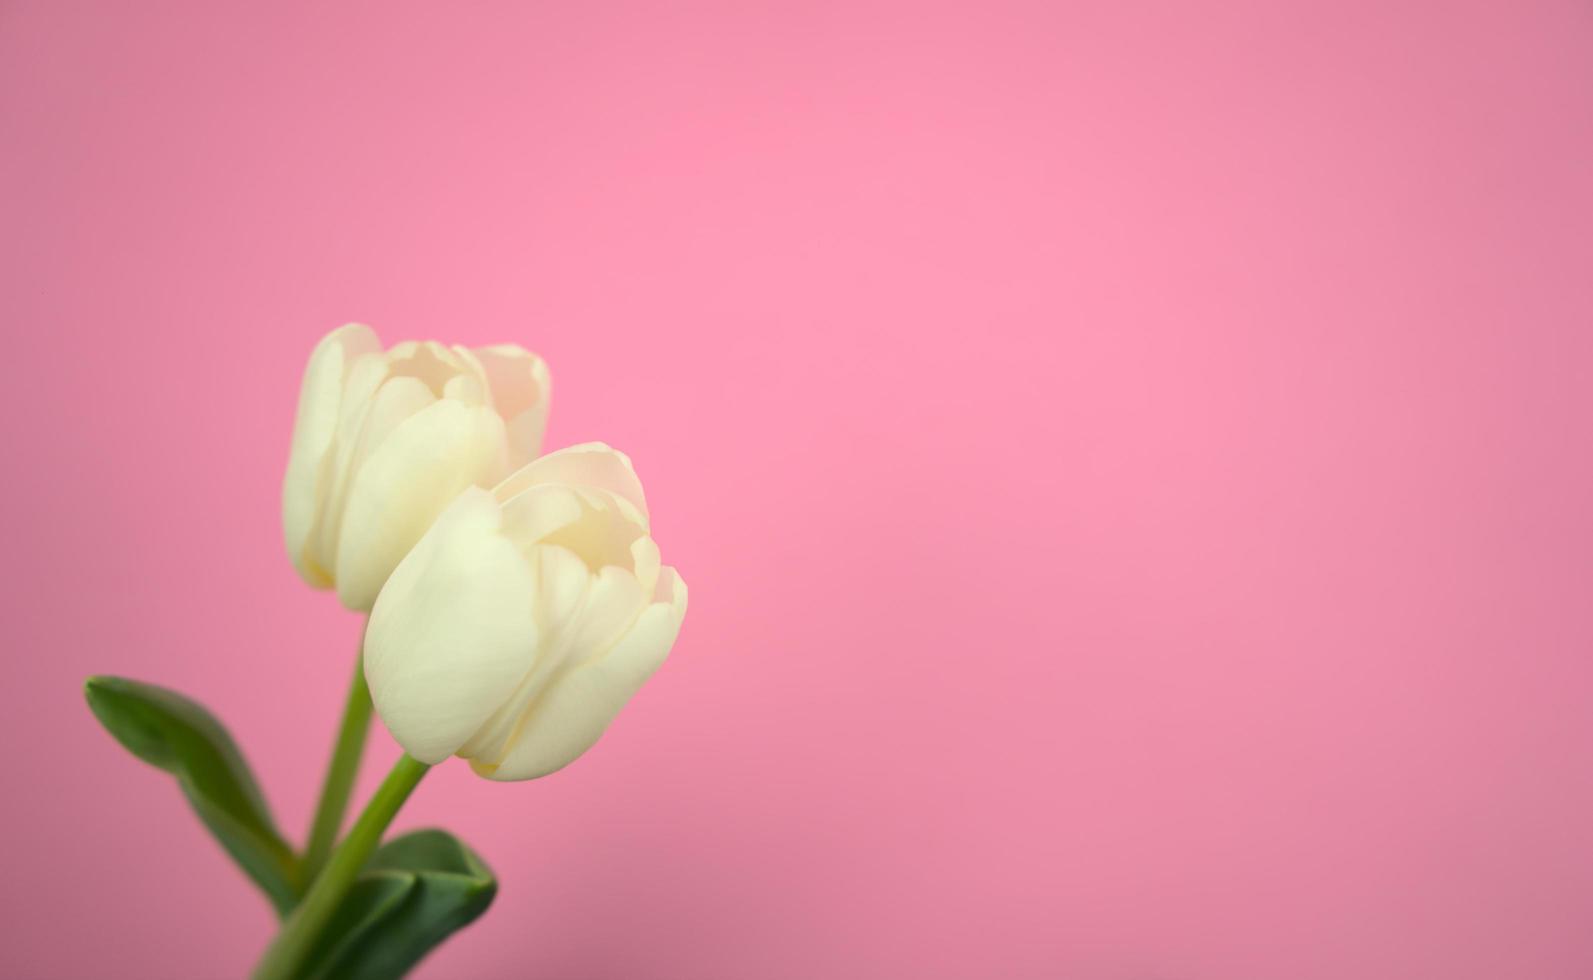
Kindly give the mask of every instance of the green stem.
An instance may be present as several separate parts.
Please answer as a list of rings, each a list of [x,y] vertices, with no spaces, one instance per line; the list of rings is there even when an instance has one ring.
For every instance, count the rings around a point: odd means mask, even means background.
[[[254,980],[286,980],[298,974],[320,938],[320,934],[352,887],[358,875],[379,843],[386,828],[430,767],[405,754],[401,757],[376,792],[301,903],[289,917],[257,966],[253,976]]]
[[[356,657],[355,669],[336,741],[299,870],[299,885],[301,893],[312,885],[330,854],[340,830],[360,764],[372,713],[372,701],[363,671],[363,648]]]

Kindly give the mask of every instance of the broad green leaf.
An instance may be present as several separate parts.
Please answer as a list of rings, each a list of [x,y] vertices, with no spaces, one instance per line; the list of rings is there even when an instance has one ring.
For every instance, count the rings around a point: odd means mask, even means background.
[[[329,924],[302,977],[308,980],[390,980],[402,976],[443,940],[481,915],[493,900],[498,885],[490,870],[469,848],[446,831],[432,829],[413,832],[387,842],[376,851],[344,903]]]
[[[96,676],[84,683],[88,705],[105,728],[127,749],[142,760],[173,774],[201,820],[251,879],[264,891],[280,915],[285,915],[297,901],[295,883],[296,857],[276,828],[264,798],[237,745],[216,718],[198,704],[174,691],[122,678]]]

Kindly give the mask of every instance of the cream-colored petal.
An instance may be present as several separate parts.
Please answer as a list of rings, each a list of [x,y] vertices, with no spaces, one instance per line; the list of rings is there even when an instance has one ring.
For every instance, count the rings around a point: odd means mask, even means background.
[[[579,492],[563,486],[544,485],[531,488],[502,503],[506,536],[528,548],[561,528],[577,522],[583,517],[584,510]]]
[[[510,451],[510,467],[517,467],[537,458],[544,441],[549,407],[545,401],[529,410],[506,419],[506,427]]]
[[[488,404],[488,392],[479,377],[470,373],[462,373],[452,377],[443,385],[443,396],[463,401],[472,404],[483,405]]]
[[[527,550],[532,565],[536,590],[534,614],[540,632],[552,637],[567,635],[584,605],[593,577],[584,562],[569,549],[538,545]]]
[[[489,409],[443,398],[401,422],[359,467],[348,494],[337,549],[337,587],[340,600],[351,610],[369,609],[389,574],[440,513],[463,489],[488,478],[500,466],[504,450],[502,421]]]
[[[449,348],[457,358],[464,368],[462,373],[470,377],[481,394],[481,403],[492,405],[490,385],[486,371],[474,351],[464,346],[456,344]]]
[[[541,542],[566,547],[580,556],[593,572],[610,565],[634,572],[636,568],[633,544],[647,533],[634,507],[607,491],[581,489],[572,491],[582,500],[582,513],[579,520],[544,536]],[[534,487],[530,492],[536,492],[543,487]]]
[[[474,763],[472,768],[485,777],[505,781],[537,778],[564,767],[594,745],[621,709],[664,661],[679,631],[683,603],[657,603],[647,606],[623,638],[604,656],[585,662],[562,675],[534,705],[514,735],[507,754],[499,765]]]
[[[309,554],[335,578],[335,560],[338,529],[341,523],[342,511],[352,473],[349,462],[359,442],[359,436],[370,413],[375,393],[388,376],[385,355],[378,350],[361,354],[350,366],[345,380],[327,482],[319,513],[306,546]]]
[[[516,345],[493,345],[472,352],[487,377],[494,406],[506,422],[510,452],[510,465],[516,469],[540,455],[551,399],[551,378],[546,364],[540,357]]]
[[[555,641],[569,663],[581,663],[604,656],[623,638],[649,603],[648,596],[632,573],[609,565],[593,575],[587,598],[576,618]]]
[[[666,565],[662,570],[652,598],[653,602],[669,603],[675,610],[677,617],[683,620],[687,609],[688,591],[686,584],[675,568]]]
[[[613,567],[593,576],[575,556],[561,548],[541,547],[532,552],[539,602],[536,614],[540,641],[536,663],[498,713],[460,750],[460,754],[487,765],[500,762],[528,714],[534,712],[546,689],[579,661],[612,648],[634,622],[646,604],[644,595],[633,575]]]
[[[351,365],[344,390],[344,398],[338,421],[338,447],[342,461],[346,462],[371,410],[373,401],[379,390],[391,377],[387,359],[381,352],[370,352],[362,355]]]
[[[518,345],[501,344],[474,349],[471,353],[483,368],[490,386],[494,403],[505,417],[518,414],[547,399],[547,367],[540,357]]]
[[[320,550],[337,578],[336,560],[344,513],[350,491],[365,462],[372,454],[402,422],[434,403],[436,399],[424,383],[413,377],[386,377],[385,368],[378,387],[360,391],[370,378],[351,377],[350,394],[362,397],[362,409],[346,414],[344,425],[340,426],[336,456],[335,477],[318,530]]]
[[[479,368],[471,357],[463,356],[457,351],[436,341],[406,341],[395,345],[387,353],[389,371],[395,376],[413,377],[425,384],[437,398],[449,396],[484,404],[486,391]],[[462,376],[469,379],[461,386],[456,380]]]
[[[398,742],[416,759],[433,765],[457,751],[502,705],[534,663],[539,639],[531,605],[535,589],[532,569],[520,550],[501,534],[499,507],[487,491],[475,487],[462,492],[392,574],[373,608],[364,644],[364,668],[376,709]]]
[[[659,548],[650,536],[644,535],[631,543],[632,566],[645,594],[653,596],[658,585],[662,567]]]
[[[309,584],[323,588],[331,585],[329,570],[308,553],[307,546],[332,479],[331,460],[346,378],[351,366],[362,354],[380,352],[380,342],[369,326],[349,324],[334,330],[321,340],[311,354],[304,373],[283,490],[283,520],[285,544],[296,569]]]
[[[501,502],[538,484],[556,484],[605,490],[628,502],[636,508],[644,529],[647,521],[647,511],[643,489],[629,458],[623,453],[598,441],[561,449],[541,457],[513,473],[495,488],[494,493]]]
[[[501,759],[511,734],[520,722],[525,706],[538,698],[565,663],[566,654],[559,637],[569,635],[577,615],[586,603],[593,578],[580,558],[566,549],[554,547],[526,547],[522,541],[517,543],[528,562],[531,574],[530,598],[532,618],[539,640],[535,658],[524,675],[519,678],[498,709],[459,751],[467,757],[479,756],[494,762]]]

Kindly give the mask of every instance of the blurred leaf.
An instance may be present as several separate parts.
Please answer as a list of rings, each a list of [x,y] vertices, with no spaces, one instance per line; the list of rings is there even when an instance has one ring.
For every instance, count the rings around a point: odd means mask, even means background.
[[[467,846],[446,831],[428,828],[398,837],[378,849],[326,930],[303,975],[306,980],[384,980],[401,977],[443,940],[481,915],[494,899],[497,883],[490,870]]]
[[[262,793],[237,746],[218,720],[199,704],[171,690],[126,679],[100,676],[91,678],[84,684],[88,704],[103,726],[130,752],[152,765],[172,773],[201,820],[243,870],[264,892],[282,916],[297,902],[295,883],[296,859],[291,848],[277,830]]]

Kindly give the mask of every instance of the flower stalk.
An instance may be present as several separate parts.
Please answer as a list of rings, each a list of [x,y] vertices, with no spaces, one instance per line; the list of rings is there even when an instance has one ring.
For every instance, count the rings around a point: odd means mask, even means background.
[[[355,668],[336,741],[310,831],[306,848],[299,866],[299,888],[301,893],[311,887],[331,853],[341,827],[360,764],[372,715],[372,702],[363,668],[363,635],[361,648],[355,659]]]
[[[292,913],[256,967],[252,980],[287,980],[299,974],[326,925],[335,913],[379,843],[386,829],[430,767],[406,755],[401,756],[312,885],[301,904]]]

